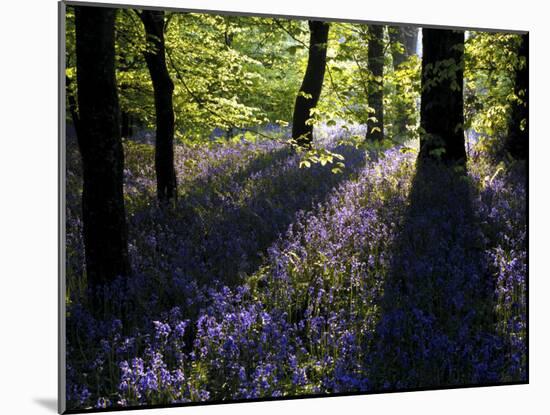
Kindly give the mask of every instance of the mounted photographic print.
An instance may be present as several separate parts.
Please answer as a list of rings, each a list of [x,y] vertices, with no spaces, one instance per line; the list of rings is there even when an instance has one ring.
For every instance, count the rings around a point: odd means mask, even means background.
[[[240,13],[60,2],[60,413],[113,410],[528,383],[528,63],[528,32],[336,20],[331,18],[258,15]]]

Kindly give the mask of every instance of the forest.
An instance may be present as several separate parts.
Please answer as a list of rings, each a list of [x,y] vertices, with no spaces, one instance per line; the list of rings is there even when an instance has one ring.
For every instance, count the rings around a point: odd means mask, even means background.
[[[164,405],[520,383],[527,382],[527,259],[528,65],[529,39],[526,33],[345,22],[337,21],[75,5],[67,5],[65,17],[65,148],[66,408],[76,410]]]

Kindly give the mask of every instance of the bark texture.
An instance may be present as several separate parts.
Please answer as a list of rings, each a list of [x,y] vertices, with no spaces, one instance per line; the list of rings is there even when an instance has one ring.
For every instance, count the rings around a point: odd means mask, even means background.
[[[148,48],[144,55],[150,74],[153,85],[156,119],[155,166],[157,182],[157,197],[161,203],[165,203],[177,197],[177,183],[174,165],[174,124],[175,120],[172,100],[174,85],[169,74],[166,62],[164,32],[165,28],[164,11],[144,10],[139,14],[145,29]]]
[[[384,135],[384,120],[383,101],[384,97],[383,90],[384,49],[384,26],[380,25],[369,25],[368,53],[368,65],[369,73],[368,96],[368,105],[373,110],[369,115],[369,119],[367,122],[367,133],[366,138],[369,140],[382,140]]]
[[[395,71],[399,70],[401,65],[411,56],[416,54],[416,46],[418,35],[418,30],[416,27],[404,26],[389,26],[388,30],[391,47],[393,62],[393,67]],[[407,125],[411,125],[415,123],[414,111],[416,109],[412,107],[403,99],[405,92],[402,83],[397,83],[395,87],[396,89],[395,112],[393,116],[393,120],[391,129],[392,137],[406,137],[408,133],[407,129]]]
[[[321,93],[326,66],[327,47],[329,28],[329,24],[321,21],[309,21],[310,34],[309,53],[308,62],[303,81],[296,99],[293,117],[292,132],[292,137],[302,146],[310,146],[313,139],[313,127],[305,124],[310,117],[310,113],[311,109],[316,107]]]
[[[402,44],[402,50],[398,50],[396,47],[392,48],[393,65],[395,69],[410,56],[416,53],[416,47],[418,36],[418,30],[416,27],[402,26],[389,26],[388,31],[390,42],[395,45],[397,43]]]
[[[127,232],[123,191],[123,172],[124,158],[120,132],[120,117],[115,75],[114,23],[115,19],[115,9],[82,6],[75,9],[78,105],[79,112],[78,133],[78,142],[82,158],[83,178],[82,210],[87,278],[90,286],[102,285],[113,280],[116,276],[127,275],[130,271],[127,246]]]
[[[464,41],[464,32],[460,31],[424,28],[423,35],[422,81],[421,106],[421,126],[423,130],[420,141],[420,158],[438,160],[455,163],[465,163],[466,158],[464,132],[463,95]]]

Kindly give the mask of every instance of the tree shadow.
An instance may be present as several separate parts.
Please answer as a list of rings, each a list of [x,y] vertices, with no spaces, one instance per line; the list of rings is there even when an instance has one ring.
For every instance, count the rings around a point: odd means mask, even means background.
[[[155,232],[157,257],[164,259],[162,264],[154,264],[169,272],[174,270],[204,285],[220,284],[234,286],[243,282],[243,276],[251,273],[260,267],[268,247],[289,227],[298,211],[310,209],[320,202],[341,182],[350,178],[365,162],[364,152],[351,146],[341,146],[333,150],[345,156],[346,169],[340,174],[331,173],[332,166],[313,165],[309,168],[299,168],[299,157],[287,147],[260,154],[249,162],[246,167],[227,176],[201,178],[187,187],[191,190],[178,200],[177,207],[171,212],[160,213],[153,208],[146,214],[148,223],[145,228],[155,229],[160,225],[161,232]],[[131,225],[144,228],[143,219]]]
[[[332,150],[345,156],[346,169],[340,174],[331,173],[332,166],[313,165],[309,168],[299,168],[299,156],[286,147],[260,151],[239,169],[213,168],[187,186],[188,191],[178,198],[176,206],[169,208],[157,206],[153,195],[150,202],[128,217],[129,239],[129,252],[132,264],[132,275],[121,277],[94,292],[84,291],[73,298],[73,303],[86,305],[94,297],[104,305],[103,315],[123,319],[127,331],[176,307],[181,308],[185,318],[194,318],[203,308],[211,303],[210,289],[219,290],[224,286],[235,288],[245,282],[247,277],[261,267],[268,249],[287,229],[299,211],[308,210],[324,200],[337,185],[357,172],[365,163],[365,152],[351,146],[340,146]]]
[[[340,174],[331,173],[331,166],[314,165],[308,168],[299,168],[297,158],[291,157],[283,162],[282,166],[260,172],[254,176],[254,185],[248,188],[242,200],[234,210],[227,212],[215,222],[213,228],[216,232],[210,234],[203,249],[210,254],[210,262],[216,268],[220,269],[216,264],[224,266],[224,281],[238,283],[232,276],[253,272],[262,264],[266,250],[288,227],[294,220],[298,211],[311,209],[326,198],[338,184],[349,179],[364,163],[364,153],[351,147],[338,149],[346,158],[346,170]],[[223,252],[216,249],[221,243],[228,249]],[[234,245],[234,241],[241,241],[242,244]],[[230,262],[239,258],[245,261]]]
[[[474,208],[473,199],[475,190],[466,173],[455,168],[428,162],[417,163],[417,169],[399,230],[392,248],[392,258],[384,286],[379,321],[373,340],[369,361],[373,389],[390,389],[431,388],[488,383],[498,381],[499,361],[493,358],[494,351],[500,347],[495,331],[494,300],[494,285],[484,253],[484,242],[479,219]]]

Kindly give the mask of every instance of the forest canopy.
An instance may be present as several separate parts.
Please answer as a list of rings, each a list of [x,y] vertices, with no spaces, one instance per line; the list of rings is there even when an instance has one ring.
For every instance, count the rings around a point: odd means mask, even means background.
[[[181,142],[210,142],[217,137],[232,138],[245,135],[246,139],[268,136],[277,139],[291,122],[295,99],[307,65],[309,32],[307,21],[259,17],[168,12],[165,16],[164,43],[168,73],[174,85],[173,102],[175,116],[175,137]],[[365,124],[375,119],[373,104],[369,105],[369,90],[377,82],[383,90],[384,138],[389,145],[419,138],[419,112],[422,41],[421,29],[416,27],[388,26],[380,31],[379,73],[374,73],[369,62],[369,44],[376,44],[367,24],[332,22],[327,44],[326,74],[319,103],[309,117],[313,125],[343,124],[343,129]],[[492,139],[506,136],[512,103],[522,99],[514,93],[515,73],[518,67],[525,64],[517,53],[522,38],[517,34],[468,31],[465,43],[464,70],[465,129]],[[138,13],[132,9],[120,9],[116,15],[115,28],[116,78],[123,124],[122,134],[125,139],[136,133],[155,129],[153,87],[144,56],[151,43],[147,41]],[[67,11],[67,63],[68,107],[76,95],[76,75],[74,21],[74,11],[70,7]]]

